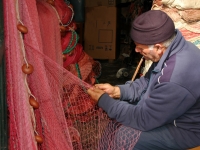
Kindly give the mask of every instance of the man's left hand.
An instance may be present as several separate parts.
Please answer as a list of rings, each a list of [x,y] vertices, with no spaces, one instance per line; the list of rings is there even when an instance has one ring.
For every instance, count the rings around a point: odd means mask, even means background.
[[[98,101],[101,96],[101,95],[105,93],[104,91],[99,89],[99,88],[92,87],[87,90],[88,93],[95,102],[99,102]]]

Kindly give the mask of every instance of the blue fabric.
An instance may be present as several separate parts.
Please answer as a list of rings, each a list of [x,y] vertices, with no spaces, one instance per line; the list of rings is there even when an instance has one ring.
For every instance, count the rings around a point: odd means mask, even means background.
[[[181,147],[178,145],[173,137],[166,126],[162,126],[162,127],[157,128],[150,131],[144,132],[141,133],[138,141],[133,150],[183,150],[187,148]]]
[[[106,111],[109,117],[116,120],[122,124],[128,127],[143,131],[150,131],[168,124],[172,124],[168,128],[178,145],[185,145],[185,147],[191,147],[200,145],[200,66],[199,68],[200,60],[200,50],[193,44],[185,40],[181,33],[177,29],[177,33],[175,38],[165,52],[158,63],[153,63],[153,64],[146,75],[136,80],[132,83],[128,82],[124,85],[119,85],[121,94],[120,100],[116,100],[112,98],[107,94],[102,95],[97,104]],[[137,101],[137,105],[132,104]]]

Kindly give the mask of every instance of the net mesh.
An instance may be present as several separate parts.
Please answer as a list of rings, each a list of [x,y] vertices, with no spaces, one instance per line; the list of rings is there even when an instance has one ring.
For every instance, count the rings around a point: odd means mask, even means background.
[[[6,66],[7,88],[7,98],[9,114],[9,150],[19,150],[23,149],[32,150],[38,149],[45,150],[65,150],[85,150],[108,149],[122,150],[123,149],[132,149],[139,138],[140,131],[126,127],[110,120],[103,110],[94,103],[85,91],[94,84],[96,78],[100,73],[100,64],[96,62],[82,50],[82,46],[77,44],[73,52],[69,57],[77,54],[76,61],[70,63],[65,66],[63,62],[63,52],[61,39],[59,18],[65,24],[70,24],[73,12],[62,0],[54,0],[55,7],[45,1],[39,0],[16,0],[13,4],[13,0],[4,0],[5,41],[6,43]],[[28,28],[28,34],[23,34],[16,28],[20,23]],[[34,109],[29,102],[31,96],[39,105],[39,109]],[[27,73],[22,68],[23,64],[27,66],[32,65],[33,67],[32,73]],[[80,79],[77,73],[77,66],[79,66],[79,72],[83,79]],[[42,142],[34,139],[38,135],[42,138]]]

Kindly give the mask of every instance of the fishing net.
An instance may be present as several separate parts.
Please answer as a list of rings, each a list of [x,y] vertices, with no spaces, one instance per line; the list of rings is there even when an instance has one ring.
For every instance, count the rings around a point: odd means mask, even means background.
[[[8,0],[4,0],[5,41],[6,49],[6,71],[7,93],[7,99],[9,114],[9,150],[34,150],[38,149],[45,150],[85,150],[108,149],[118,150],[125,149],[132,149],[140,136],[140,131],[126,127],[110,120],[103,110],[96,105],[85,91],[94,84],[96,78],[100,73],[100,64],[87,55],[83,50],[81,45],[76,44],[70,54],[64,57],[74,58],[66,65],[63,61],[62,39],[67,33],[61,36],[60,29],[61,22],[67,26],[72,24],[73,9],[61,0],[49,1],[37,0],[18,0],[14,1]],[[76,66],[79,66],[79,72],[77,70]],[[65,31],[67,32],[72,34],[72,31]],[[80,79],[78,73],[82,76]],[[20,30],[18,27],[22,27]]]

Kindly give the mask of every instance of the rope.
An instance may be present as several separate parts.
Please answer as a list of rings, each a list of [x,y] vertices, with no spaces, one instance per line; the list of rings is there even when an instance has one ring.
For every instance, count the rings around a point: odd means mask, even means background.
[[[71,31],[72,35],[68,46],[67,47],[63,52],[63,54],[68,54],[74,49],[77,44],[79,38],[76,32],[75,31]],[[75,41],[73,46],[71,48],[72,43],[74,39],[74,34],[75,36]]]
[[[66,27],[67,26],[72,22],[74,16],[74,12],[72,8],[71,9],[70,4],[68,4],[68,8],[70,8],[72,12],[72,14],[71,18],[68,22],[68,23],[64,25],[62,25]],[[64,18],[65,17],[67,13],[64,13],[66,14],[62,17]]]
[[[24,61],[28,69],[29,64],[26,58],[25,46],[24,43],[22,34],[19,30],[20,41],[22,53]],[[33,122],[33,129],[35,133],[37,133],[36,130],[36,121],[33,107],[30,107],[31,115],[30,113],[31,117],[31,118]],[[20,20],[19,9],[19,4],[18,0],[16,0],[16,10],[17,18],[18,22],[19,22],[23,25],[24,25],[22,21]],[[31,96],[36,100],[35,96],[32,94],[27,81],[27,74],[25,74],[25,85],[30,96]],[[34,143],[36,144],[36,140]]]
[[[81,80],[82,78],[80,70],[78,63],[75,63],[76,68],[78,75],[78,76]]]

